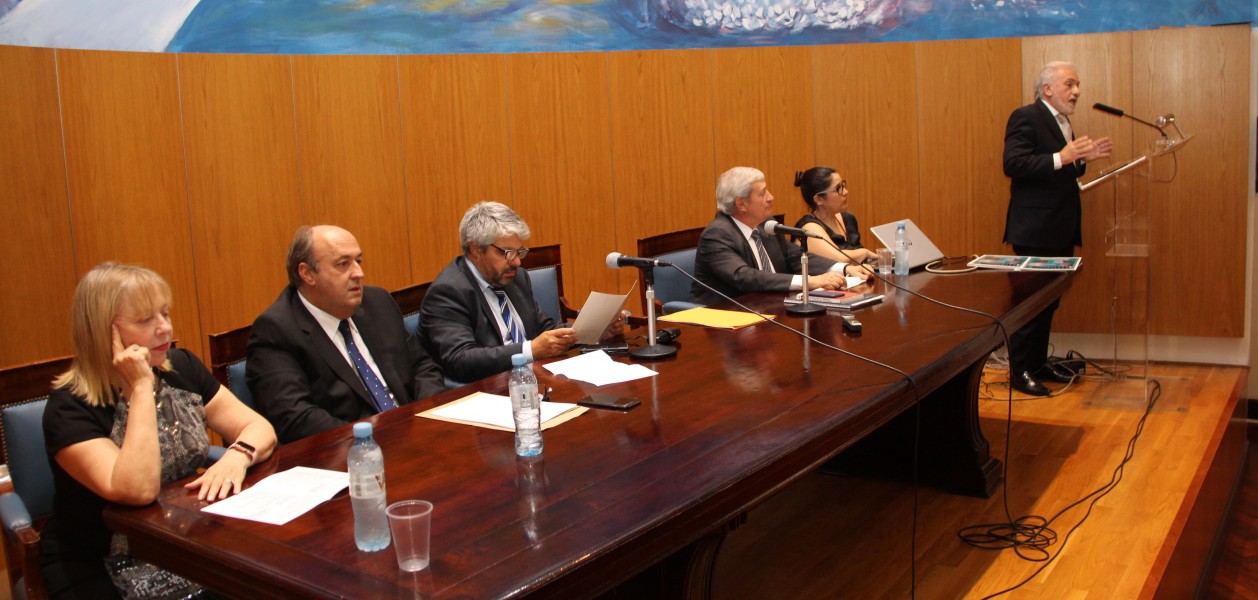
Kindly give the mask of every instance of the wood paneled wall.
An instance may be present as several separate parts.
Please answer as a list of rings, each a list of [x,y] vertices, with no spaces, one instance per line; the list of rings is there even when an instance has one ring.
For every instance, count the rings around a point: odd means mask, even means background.
[[[1239,26],[1056,37],[834,46],[558,54],[407,56],[317,56],[146,54],[0,47],[0,233],[13,260],[0,262],[0,277],[11,287],[0,299],[0,364],[9,365],[70,352],[68,308],[76,277],[103,260],[135,261],[160,271],[175,289],[177,333],[184,345],[205,355],[205,334],[250,322],[284,286],[283,254],[296,225],[333,222],[354,231],[365,251],[368,282],[390,288],[431,280],[457,252],[457,220],[472,202],[491,199],[511,204],[530,222],[534,244],[563,243],[568,296],[579,305],[589,289],[625,291],[635,276],[606,269],[602,260],[609,251],[633,252],[636,238],[705,224],[714,211],[715,175],[737,164],[760,167],[789,222],[805,210],[792,181],[794,172],[821,163],[839,168],[851,184],[851,205],[865,227],[907,216],[919,222],[948,254],[999,252],[1008,185],[999,165],[1005,120],[1012,109],[1030,100],[1034,73],[1047,60],[1073,60],[1084,81],[1082,106],[1101,100],[1146,116],[1171,109],[1198,138],[1180,155],[1176,181],[1156,188],[1154,288],[1170,293],[1182,275],[1210,281],[1217,293],[1154,304],[1150,317],[1155,334],[1241,336],[1244,324],[1243,265],[1247,190],[1249,28]],[[1093,302],[1110,288],[1102,261],[1108,197],[1085,195],[1085,265],[1058,321],[1061,330],[1108,331],[1109,319]],[[1078,131],[1116,138],[1116,159],[1138,150],[1150,137],[1127,123],[1083,108],[1073,122]]]

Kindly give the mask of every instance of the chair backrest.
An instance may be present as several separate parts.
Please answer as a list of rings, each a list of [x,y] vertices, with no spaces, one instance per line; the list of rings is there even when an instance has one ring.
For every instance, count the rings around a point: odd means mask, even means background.
[[[662,234],[637,240],[638,255],[645,258],[657,258],[669,261],[693,275],[697,245],[704,228],[700,227]],[[691,284],[691,280],[671,267],[652,268],[657,306],[672,302],[684,302],[688,300]],[[645,273],[639,272],[639,288],[640,296],[644,309],[646,305],[646,288]]]
[[[558,323],[562,323],[574,317],[576,312],[567,306],[563,290],[561,250],[559,244],[531,248],[528,254],[522,261],[522,266],[528,270],[535,300],[543,311]]]
[[[403,324],[410,335],[417,336],[420,322],[420,310],[425,296],[431,284],[431,282],[418,284],[397,290],[391,293],[403,316]]]
[[[247,345],[252,325],[248,325],[210,335],[209,337],[211,371],[221,384],[227,386],[238,399],[251,408],[257,410],[245,378]]]
[[[69,368],[72,358],[64,357],[0,370],[0,441],[3,447],[3,459],[9,467],[15,491],[21,498],[33,518],[37,520],[51,515],[54,486],[52,474],[44,444],[42,421],[44,408],[55,377]]]

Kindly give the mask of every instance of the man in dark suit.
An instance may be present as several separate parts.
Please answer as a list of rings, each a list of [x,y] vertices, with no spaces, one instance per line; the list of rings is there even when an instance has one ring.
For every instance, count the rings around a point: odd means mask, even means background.
[[[287,267],[290,283],[253,325],[247,348],[246,380],[260,412],[273,424],[282,442],[294,441],[444,391],[442,374],[414,337],[407,335],[399,309],[387,290],[363,285],[362,253],[354,236],[342,228],[327,225],[299,228],[289,249]]]
[[[531,360],[553,357],[566,352],[576,341],[575,330],[561,326],[543,312],[535,301],[527,270],[521,268],[521,261],[528,251],[524,244],[531,235],[527,225],[511,208],[496,202],[481,202],[469,208],[460,224],[460,242],[463,253],[444,268],[429,288],[421,308],[420,337],[423,344],[441,366],[446,376],[457,382],[469,382],[511,369],[511,355],[522,353]]]
[[[1010,196],[1004,239],[1019,256],[1071,256],[1075,245],[1081,245],[1081,201],[1077,179],[1084,173],[1086,162],[1110,156],[1113,143],[1107,138],[1093,140],[1086,136],[1074,137],[1068,116],[1075,111],[1080,84],[1076,69],[1069,63],[1053,62],[1043,68],[1036,82],[1036,102],[1013,111],[1007,123],[1003,158],[1004,172],[1011,179]],[[1011,385],[1020,392],[1045,397],[1052,392],[1039,381],[1069,382],[1072,376],[1046,361],[1052,318],[1059,302],[1054,303],[1011,336],[1009,353]]]
[[[762,224],[772,216],[773,197],[761,171],[747,167],[735,167],[719,176],[716,192],[718,212],[702,233],[699,241],[695,262],[695,278],[731,297],[754,292],[784,292],[802,290],[801,261],[802,251],[798,245],[782,236],[766,234]],[[834,290],[842,288],[847,265],[809,254],[810,288]],[[711,305],[722,300],[721,296],[695,282],[691,287],[690,302]]]

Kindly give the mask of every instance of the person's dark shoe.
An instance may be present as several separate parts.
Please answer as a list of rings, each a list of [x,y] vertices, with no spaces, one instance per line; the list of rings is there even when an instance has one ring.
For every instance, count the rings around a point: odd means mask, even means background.
[[[1038,380],[1059,383],[1071,383],[1074,379],[1074,375],[1068,371],[1051,363],[1047,363],[1034,373],[1033,377]]]
[[[1011,374],[1011,386],[1017,391],[1024,394],[1035,396],[1049,396],[1052,390],[1041,384],[1029,371],[1022,371],[1015,374]]]

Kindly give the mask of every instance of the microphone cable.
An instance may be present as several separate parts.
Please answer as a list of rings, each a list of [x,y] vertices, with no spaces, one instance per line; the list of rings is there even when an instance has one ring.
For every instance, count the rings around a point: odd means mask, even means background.
[[[1014,520],[1008,504],[1008,474],[1010,450],[1012,443],[1011,429],[1013,400],[1011,386],[1008,392],[1006,427],[1006,440],[1002,468],[1005,484],[1002,493],[1002,503],[1007,521],[1003,523],[983,524],[966,527],[957,533],[962,540],[973,547],[985,549],[998,549],[1013,548],[1017,554],[1025,560],[1046,563],[1018,584],[987,596],[983,600],[1006,594],[1024,585],[1038,575],[1058,557],[1070,537],[1087,519],[1096,503],[1114,489],[1121,480],[1125,466],[1134,456],[1135,445],[1143,430],[1147,418],[1161,393],[1160,382],[1150,379],[1153,386],[1145,410],[1127,447],[1127,451],[1107,483],[1058,511],[1052,518],[1046,519],[1037,515],[1027,515]],[[1085,516],[1068,531],[1057,554],[1050,555],[1047,548],[1056,542],[1057,534],[1049,526],[1066,512],[1090,499]],[[1002,321],[987,313],[942,302],[898,285],[871,271],[875,277],[893,287],[942,306],[987,317],[996,323],[1009,348],[1009,335]],[[851,257],[841,250],[845,256]]]
[[[958,536],[969,545],[977,548],[997,550],[1011,548],[1024,560],[1043,563],[1040,567],[1017,584],[985,596],[981,600],[988,600],[1014,591],[1038,576],[1060,556],[1073,533],[1089,518],[1095,505],[1121,482],[1126,464],[1134,458],[1135,446],[1143,431],[1147,419],[1161,394],[1161,384],[1156,380],[1148,380],[1152,387],[1143,413],[1136,426],[1135,431],[1127,444],[1125,454],[1112,473],[1109,481],[1058,511],[1050,520],[1032,514],[1008,523],[986,524],[970,526],[958,532]],[[1057,542],[1056,534],[1048,527],[1066,512],[1080,505],[1087,501],[1087,510],[1081,519],[1067,531],[1056,554],[1049,554],[1047,548]]]
[[[694,282],[713,292],[747,312],[755,315],[764,321],[784,329],[821,346],[839,353],[896,373],[908,382],[913,392],[914,401],[912,486],[913,490],[913,515],[911,523],[911,553],[910,598],[915,598],[916,584],[916,534],[918,521],[919,487],[920,395],[918,384],[910,374],[898,368],[835,346],[817,339],[806,333],[778,321],[750,308],[695,277],[684,269],[676,265],[669,265]]]

